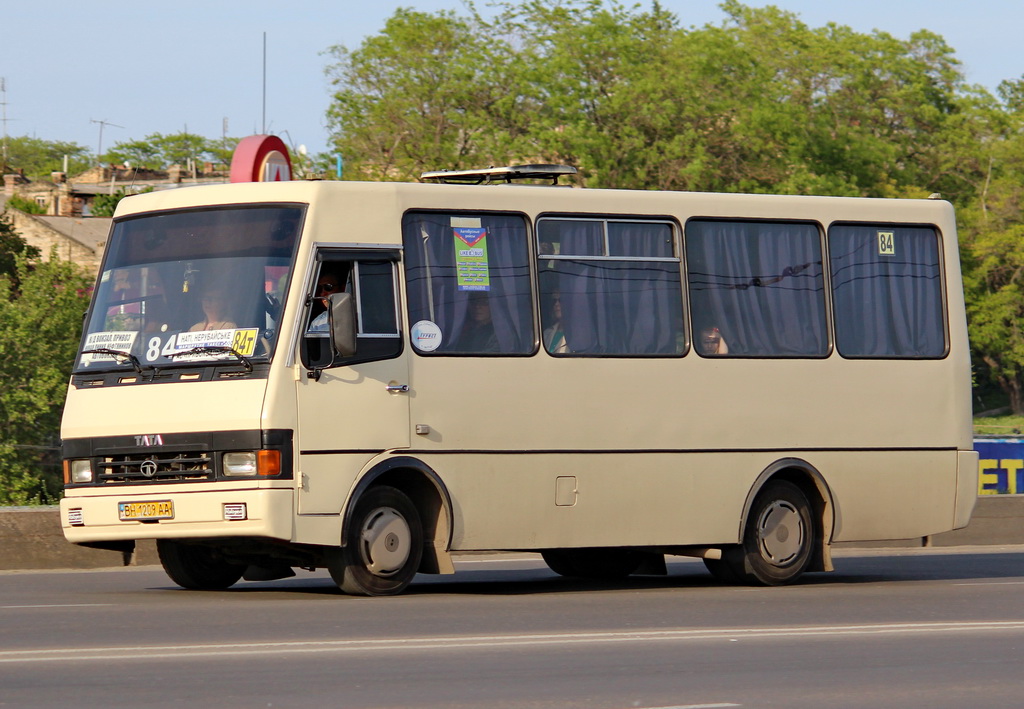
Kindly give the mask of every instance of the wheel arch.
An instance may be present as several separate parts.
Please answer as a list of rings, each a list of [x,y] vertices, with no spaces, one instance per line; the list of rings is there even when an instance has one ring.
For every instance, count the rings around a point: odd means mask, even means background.
[[[388,485],[401,491],[410,498],[420,515],[424,534],[424,550],[419,572],[424,573],[444,574],[455,573],[450,554],[453,515],[450,494],[440,476],[430,467],[418,459],[408,456],[395,456],[379,462],[368,470],[358,481],[349,497],[342,515],[342,547],[347,544],[346,535],[356,503],[367,490],[378,485]]]
[[[806,496],[811,505],[815,524],[815,546],[807,571],[831,571],[833,567],[831,557],[831,542],[834,529],[835,515],[835,505],[832,492],[820,471],[803,459],[792,457],[777,460],[761,472],[748,492],[740,519],[738,538],[742,539],[744,530],[755,498],[765,485],[772,480],[785,480],[799,487]]]

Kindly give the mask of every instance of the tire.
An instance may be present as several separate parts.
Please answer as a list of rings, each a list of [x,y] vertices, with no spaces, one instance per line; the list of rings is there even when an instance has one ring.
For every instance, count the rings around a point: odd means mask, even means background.
[[[595,548],[593,549],[570,549],[548,550],[542,552],[542,557],[551,570],[562,576],[599,580],[615,580],[624,578],[635,572],[644,559],[640,553],[628,549],[606,548]]]
[[[242,576],[246,568],[245,564],[235,564],[225,561],[215,548],[162,539],[157,541],[157,548],[160,561],[166,573],[175,583],[184,588],[192,590],[222,590],[234,585]]]
[[[777,480],[768,483],[757,495],[752,506],[745,526],[742,553],[743,567],[739,574],[748,584],[774,586],[794,583],[807,567],[810,561],[816,538],[810,503],[799,487],[787,481]]]
[[[327,556],[327,566],[333,580],[343,592],[353,595],[382,596],[399,594],[407,588],[417,572],[422,558],[424,537],[419,514],[409,497],[397,489],[387,486],[369,488],[357,501],[346,530],[345,546],[332,550]]]
[[[774,586],[785,585],[795,582],[808,566],[818,537],[811,515],[811,506],[806,496],[799,487],[787,481],[775,480],[765,485],[755,498],[746,521],[742,545],[723,548],[722,560],[704,559],[704,564],[714,577],[721,583]]]

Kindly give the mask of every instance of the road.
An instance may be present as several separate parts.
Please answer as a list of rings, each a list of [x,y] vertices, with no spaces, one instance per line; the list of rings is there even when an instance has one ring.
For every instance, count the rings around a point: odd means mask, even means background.
[[[782,588],[742,588],[717,585],[697,561],[670,559],[669,577],[635,577],[619,583],[586,584],[556,577],[534,555],[459,556],[457,576],[419,576],[407,594],[389,599],[340,596],[325,573],[307,574],[283,581],[240,584],[226,592],[188,592],[174,587],[157,567],[71,572],[0,572],[0,707],[496,707],[613,709],[667,707],[1017,707],[1024,704],[1024,546],[951,550],[847,551],[838,554],[834,574],[807,574],[799,585]]]

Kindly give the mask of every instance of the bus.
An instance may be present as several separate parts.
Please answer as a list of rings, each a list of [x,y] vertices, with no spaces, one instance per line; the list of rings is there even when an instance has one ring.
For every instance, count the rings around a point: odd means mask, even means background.
[[[967,526],[976,497],[977,457],[972,445],[968,341],[953,208],[942,199],[883,199],[587,189],[556,184],[572,167],[537,165],[425,174],[419,183],[300,181],[192,187],[132,196],[117,207],[71,378],[62,424],[65,491],[59,510],[66,539],[83,546],[131,552],[139,540],[153,540],[169,579],[186,589],[224,589],[241,580],[272,580],[324,568],[344,593],[368,595],[400,594],[418,574],[451,574],[457,551],[537,552],[557,575],[599,580],[666,572],[666,555],[697,557],[723,583],[788,585],[808,572],[833,570],[831,548],[838,542],[920,538]]]

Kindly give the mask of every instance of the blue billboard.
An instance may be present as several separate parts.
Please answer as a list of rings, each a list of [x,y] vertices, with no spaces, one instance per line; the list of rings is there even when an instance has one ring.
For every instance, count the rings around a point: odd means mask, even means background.
[[[979,454],[979,471],[978,492],[979,496],[992,495],[1024,495],[1024,439],[975,439],[974,448]]]

